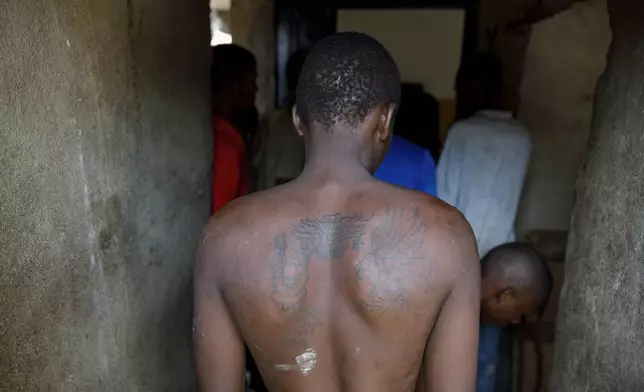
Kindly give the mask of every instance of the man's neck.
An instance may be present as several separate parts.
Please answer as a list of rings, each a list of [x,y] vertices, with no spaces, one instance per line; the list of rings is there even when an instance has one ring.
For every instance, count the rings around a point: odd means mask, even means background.
[[[325,141],[317,141],[313,143],[307,143],[306,158],[306,162],[302,174],[302,178],[315,181],[329,181],[349,184],[361,181],[373,179],[372,175],[363,164],[360,159],[358,153],[358,148],[351,146],[351,143],[343,140],[327,140]]]
[[[374,179],[369,171],[359,164],[358,159],[346,159],[340,156],[330,156],[325,159],[307,159],[302,174],[302,178],[307,180],[348,184]]]

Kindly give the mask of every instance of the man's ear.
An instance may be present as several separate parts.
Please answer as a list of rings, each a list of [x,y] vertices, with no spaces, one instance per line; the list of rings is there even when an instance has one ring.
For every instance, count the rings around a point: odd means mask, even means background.
[[[393,103],[390,103],[383,106],[380,114],[380,118],[378,124],[378,136],[379,140],[383,142],[387,140],[391,135],[393,131],[394,121],[397,108],[397,105]]]
[[[297,110],[297,106],[295,104],[292,109],[292,119],[295,129],[299,136],[303,136],[304,131],[303,128],[303,124]]]
[[[515,300],[517,296],[517,290],[513,287],[508,286],[504,288],[498,292],[497,291],[496,297],[496,301],[501,304],[503,304]]]

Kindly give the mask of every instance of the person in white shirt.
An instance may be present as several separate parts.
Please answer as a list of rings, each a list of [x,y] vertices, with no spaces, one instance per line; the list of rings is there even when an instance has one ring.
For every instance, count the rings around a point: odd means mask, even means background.
[[[470,223],[477,240],[480,255],[484,255],[498,245],[515,241],[515,219],[524,181],[530,154],[531,146],[529,135],[523,125],[512,119],[511,113],[490,110],[479,112],[469,119],[455,124],[449,134],[437,170],[438,197],[460,210]]]
[[[464,64],[458,75],[456,87],[458,98],[458,115],[469,117],[455,123],[450,130],[437,169],[437,185],[439,198],[460,210],[472,226],[479,248],[479,254],[483,256],[498,245],[515,241],[515,219],[530,156],[531,144],[527,129],[519,122],[513,119],[511,112],[498,110],[502,78],[502,70],[499,60],[489,55],[480,55],[474,61]]]
[[[471,225],[477,241],[479,253],[481,257],[503,244],[515,242],[515,219],[530,156],[531,148],[530,138],[526,128],[514,119],[511,112],[499,110],[502,81],[502,68],[499,60],[489,55],[479,55],[474,61],[466,62],[459,72],[456,85],[458,105],[457,117],[462,119],[451,127],[437,167],[437,187],[439,198],[457,208],[464,215]],[[500,353],[501,326],[483,323],[480,328],[479,365],[476,392],[491,392],[495,390],[499,365],[509,361],[509,352]]]

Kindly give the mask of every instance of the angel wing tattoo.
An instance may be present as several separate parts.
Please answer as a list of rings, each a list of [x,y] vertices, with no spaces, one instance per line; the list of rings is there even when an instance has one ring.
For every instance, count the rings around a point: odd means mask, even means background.
[[[428,225],[421,214],[419,207],[411,210],[405,209],[388,210],[385,219],[373,228],[370,233],[371,245],[366,255],[358,264],[356,273],[357,279],[366,284],[369,289],[364,305],[367,309],[376,310],[386,307],[405,307],[407,303],[407,293],[424,283],[428,278],[425,266],[420,265],[419,260],[427,260],[420,253],[428,229]]]

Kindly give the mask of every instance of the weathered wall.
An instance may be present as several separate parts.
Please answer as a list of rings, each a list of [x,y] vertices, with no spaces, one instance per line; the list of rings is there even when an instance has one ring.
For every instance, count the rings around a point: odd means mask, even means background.
[[[274,0],[231,0],[230,25],[233,42],[251,50],[258,60],[258,90],[256,105],[261,115],[275,108],[275,42],[274,19]]]
[[[550,391],[581,392],[644,391],[644,314],[641,309],[644,298],[644,185],[644,139],[642,135],[644,124],[644,23],[644,2],[628,0],[607,0],[614,37],[608,59],[608,67],[598,86],[594,119],[586,160],[578,181],[577,196],[573,214],[566,264],[566,275],[559,312],[554,372]]]
[[[570,7],[573,3],[586,0],[481,0],[479,12],[479,25],[481,33],[479,37],[481,47],[485,48],[489,43],[490,34],[502,34],[510,29],[523,25],[530,25],[549,17]]]
[[[574,184],[591,128],[594,94],[597,82],[606,65],[606,56],[611,38],[611,34],[605,0],[588,0],[550,18],[533,25],[524,63],[518,119],[529,128],[532,139],[533,149],[522,201],[517,218],[517,228],[521,231],[538,229],[568,230],[574,195]]]
[[[524,58],[530,38],[532,25],[542,20],[550,17],[568,8],[576,2],[586,0],[479,0],[479,50],[484,51],[492,51],[500,57],[504,68],[504,80],[502,105],[505,109],[517,112],[520,100],[520,89],[523,73]]]
[[[211,147],[208,95],[208,2],[178,2],[170,0],[130,0],[126,1],[76,0],[25,1],[5,0],[0,10],[0,208],[0,391],[189,391],[194,387],[190,338],[191,320],[191,271],[199,234],[209,211],[209,174]]]

